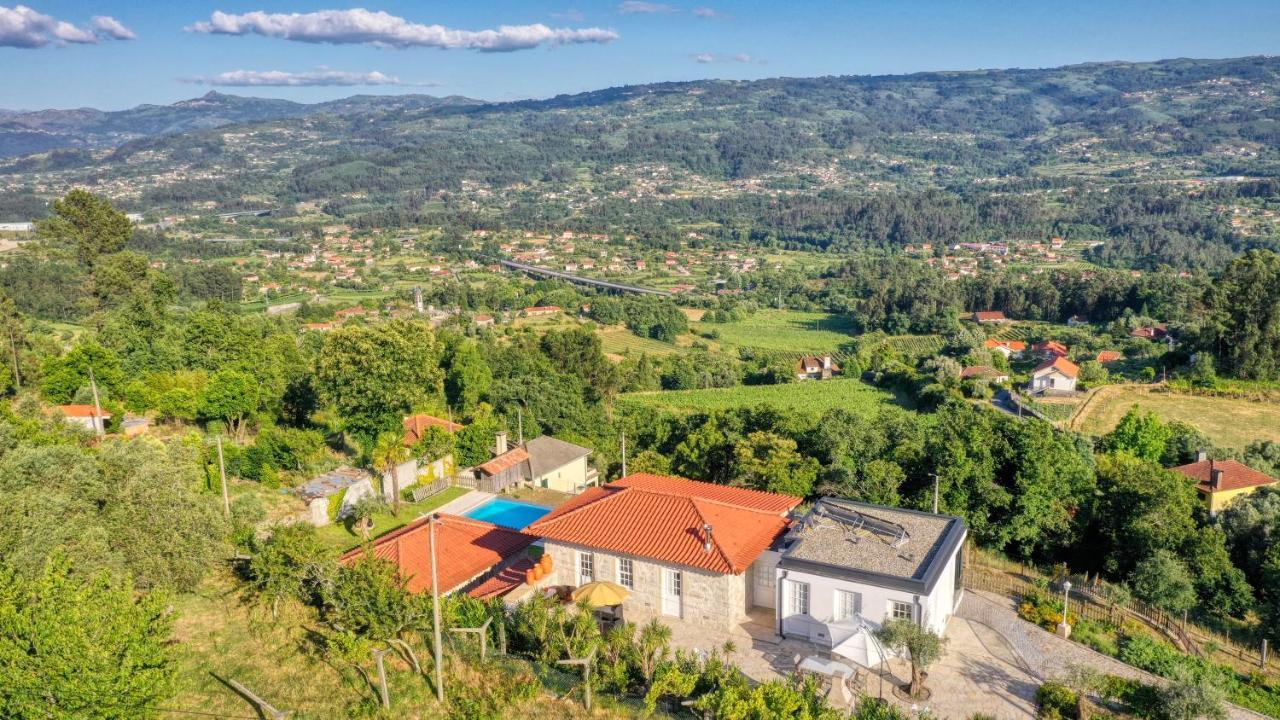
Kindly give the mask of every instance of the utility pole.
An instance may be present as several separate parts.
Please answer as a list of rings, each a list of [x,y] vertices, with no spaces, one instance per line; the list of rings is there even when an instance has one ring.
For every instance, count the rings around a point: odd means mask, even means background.
[[[436,536],[436,525],[438,521],[438,515],[434,513],[428,518],[431,562],[431,583],[432,593],[434,672],[437,698],[440,703],[445,701],[442,668],[442,648],[440,598],[438,586],[437,571]]]
[[[627,477],[627,466],[626,445],[625,430],[621,434],[621,461],[622,465],[621,472],[623,478]]]
[[[937,473],[930,473],[934,480],[933,505],[933,513],[938,515],[939,509],[939,477]]]
[[[523,435],[522,404],[517,406],[518,418],[518,445],[524,445]]]
[[[102,416],[102,410],[94,372],[91,364],[88,369],[95,409],[94,427],[97,435],[100,437],[104,434],[105,428],[105,422]]]
[[[228,490],[225,469],[225,465],[221,433],[217,437],[217,449],[222,496],[224,509],[224,517],[229,520],[231,516],[230,512]]]

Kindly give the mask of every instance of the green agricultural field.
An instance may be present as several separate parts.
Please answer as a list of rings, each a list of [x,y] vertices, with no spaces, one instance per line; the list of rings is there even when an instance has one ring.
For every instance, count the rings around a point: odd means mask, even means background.
[[[834,408],[841,408],[857,412],[873,412],[883,407],[902,405],[901,400],[891,392],[879,389],[855,379],[838,379],[822,381],[809,381],[780,385],[744,386],[711,389],[631,393],[622,395],[620,402],[681,411],[717,410],[762,405],[770,405],[785,409],[808,411],[821,413]]]
[[[598,329],[597,333],[601,339],[603,352],[611,354],[638,356],[642,354],[657,356],[669,355],[685,351],[683,347],[673,344],[649,338],[643,338],[636,335],[624,328],[614,327]]]
[[[716,323],[700,322],[693,325],[698,333],[715,331],[719,336],[717,340],[726,345],[774,350],[801,352],[833,352],[843,344],[850,342],[856,329],[848,318],[827,313],[780,310],[762,310],[741,321],[729,323]]]

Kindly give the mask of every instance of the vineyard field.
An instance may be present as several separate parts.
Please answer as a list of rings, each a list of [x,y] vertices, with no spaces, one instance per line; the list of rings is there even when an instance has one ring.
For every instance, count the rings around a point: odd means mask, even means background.
[[[883,407],[900,405],[899,399],[892,393],[872,386],[855,379],[833,379],[824,381],[809,381],[780,385],[738,386],[729,388],[631,393],[622,395],[619,402],[683,411],[716,410],[767,405],[792,410],[810,411],[818,415],[836,407],[860,413],[873,413]]]
[[[713,331],[718,334],[717,341],[726,345],[773,350],[800,352],[832,352],[852,340],[856,328],[848,318],[828,313],[781,310],[760,310],[744,320],[727,323],[698,322],[694,325],[696,332],[703,333]]]
[[[606,353],[637,356],[645,354],[656,356],[670,355],[685,350],[677,345],[653,339],[640,337],[625,329],[619,328],[610,328],[598,331],[602,344],[602,350]]]

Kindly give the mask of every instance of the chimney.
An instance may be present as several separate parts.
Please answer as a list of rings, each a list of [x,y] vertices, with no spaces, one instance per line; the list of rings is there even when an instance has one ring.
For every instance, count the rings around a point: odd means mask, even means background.
[[[496,433],[495,450],[495,455],[499,456],[505,454],[508,450],[508,433],[504,430]]]
[[[1208,459],[1208,454],[1206,450],[1202,449],[1197,451],[1196,462],[1203,462]]]
[[[710,553],[712,549],[712,525],[704,523],[703,527],[704,535],[704,543],[703,541],[704,552]]]
[[[1224,475],[1224,470],[1211,466],[1210,473],[1210,480],[1209,484],[1212,489],[1217,490],[1221,488],[1222,482]]]
[[[822,357],[822,365],[824,369],[830,369],[832,360],[831,356],[827,355]]]

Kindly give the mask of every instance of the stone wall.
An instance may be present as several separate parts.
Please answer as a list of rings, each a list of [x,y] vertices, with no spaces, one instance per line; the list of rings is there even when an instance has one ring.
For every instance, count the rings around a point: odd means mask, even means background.
[[[575,547],[547,540],[544,548],[553,558],[553,574],[544,584],[576,586],[580,584],[578,574],[578,553],[590,553],[594,560],[594,579],[619,582],[618,561],[620,557],[631,557],[633,569],[633,589],[623,608],[625,617],[628,610],[647,616],[663,615],[663,569],[679,571],[682,575],[681,617],[687,621],[728,628],[736,626],[745,620],[750,606],[748,593],[749,573],[727,575],[640,558]]]

